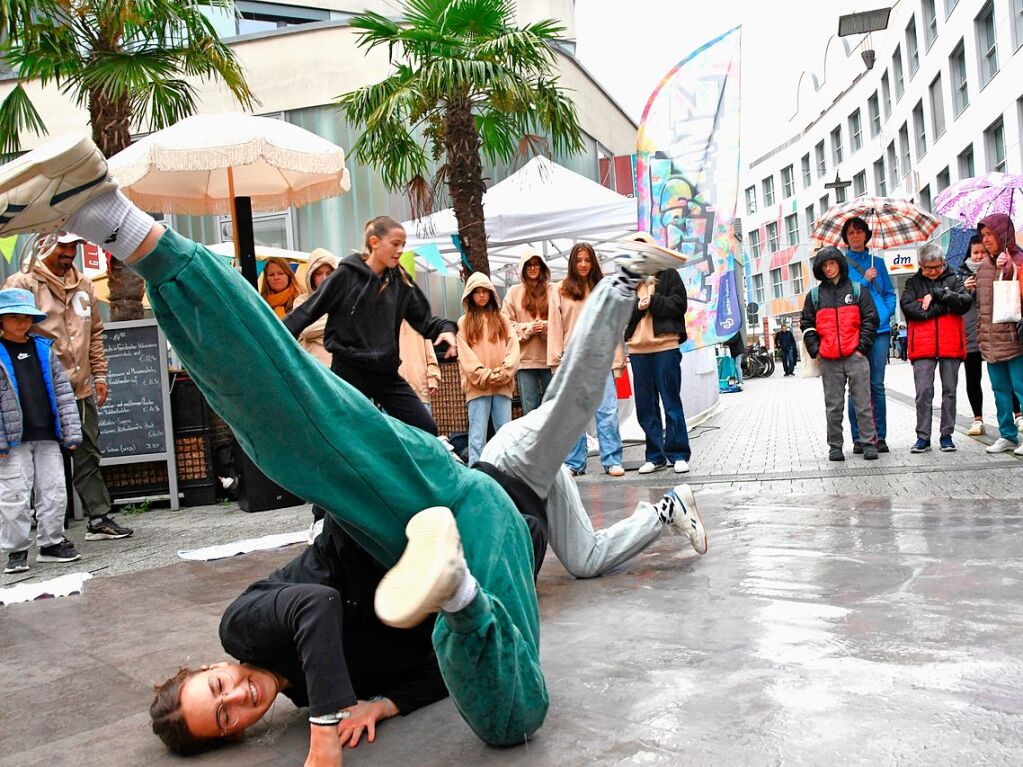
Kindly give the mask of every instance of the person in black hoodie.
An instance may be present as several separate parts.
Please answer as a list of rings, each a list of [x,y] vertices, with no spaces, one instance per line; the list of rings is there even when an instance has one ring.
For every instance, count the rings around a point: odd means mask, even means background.
[[[447,344],[446,358],[456,356],[455,322],[432,316],[428,299],[397,262],[405,248],[406,235],[402,226],[392,218],[381,215],[367,224],[365,241],[366,253],[347,256],[313,295],[284,318],[284,325],[296,339],[306,327],[326,313],[324,346],[332,355],[331,370],[381,407],[391,416],[436,436],[438,432],[434,420],[410,386],[399,374],[399,333],[402,320],[407,320],[416,331],[439,346]]]
[[[266,578],[249,586],[225,611],[220,624],[220,643],[240,663],[225,662],[182,670],[158,687],[150,712],[153,730],[173,752],[185,755],[198,753],[240,738],[243,732],[262,718],[280,692],[310,712],[311,754],[321,734],[355,747],[364,732],[372,743],[378,721],[406,714],[448,696],[431,642],[433,622],[427,621],[408,631],[385,626],[373,612],[374,591],[387,570],[345,533],[334,519],[327,515],[321,535],[295,559]],[[347,715],[332,727],[324,727],[316,719],[343,710]]]
[[[963,279],[952,272],[947,265],[945,255],[937,245],[929,244],[922,248],[918,257],[919,271],[908,279],[902,292],[900,303],[909,325],[908,355],[913,368],[916,397],[917,424],[916,429],[917,439],[911,450],[912,454],[930,451],[935,370],[939,371],[942,387],[940,446],[945,453],[956,450],[952,437],[956,415],[956,394],[960,362],[966,358],[967,346],[964,317],[973,303],[973,296],[965,289]]]
[[[804,343],[810,356],[819,360],[825,399],[829,461],[844,461],[843,444],[843,415],[846,385],[854,405],[865,459],[876,460],[878,453],[875,443],[876,434],[871,406],[870,371],[866,355],[872,347],[878,322],[878,314],[869,292],[850,280],[845,256],[836,247],[828,246],[818,251],[813,264],[813,274],[821,282],[806,295],[801,317]]]

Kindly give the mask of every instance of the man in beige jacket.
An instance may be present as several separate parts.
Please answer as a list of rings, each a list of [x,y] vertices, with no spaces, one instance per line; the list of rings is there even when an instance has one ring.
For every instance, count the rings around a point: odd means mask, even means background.
[[[86,540],[107,540],[130,537],[134,532],[110,519],[111,500],[100,470],[99,429],[98,407],[108,398],[107,365],[103,345],[103,323],[99,314],[93,283],[74,266],[81,238],[73,233],[62,232],[51,255],[36,263],[32,272],[10,275],[3,288],[23,288],[33,293],[37,305],[48,317],[35,327],[43,335],[54,340],[54,349],[67,372],[74,391],[82,424],[83,442],[73,453],[73,482],[89,519]]]

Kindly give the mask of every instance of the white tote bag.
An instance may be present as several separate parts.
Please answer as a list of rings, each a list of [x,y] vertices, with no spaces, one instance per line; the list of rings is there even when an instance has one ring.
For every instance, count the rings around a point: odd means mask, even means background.
[[[1020,286],[1017,276],[1017,268],[1013,265],[1012,279],[1004,280],[1004,274],[1000,273],[999,279],[993,281],[992,323],[1014,323],[1021,320],[1021,297]]]
[[[807,350],[805,342],[805,332],[800,340],[800,352],[801,366],[799,376],[805,378],[820,377],[821,374],[818,360],[810,356]]]

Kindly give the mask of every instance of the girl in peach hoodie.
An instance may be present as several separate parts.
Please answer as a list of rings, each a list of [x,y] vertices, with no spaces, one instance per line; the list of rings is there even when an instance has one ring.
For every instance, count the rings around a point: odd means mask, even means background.
[[[520,257],[519,265],[520,283],[509,288],[502,306],[502,313],[511,321],[512,327],[520,344],[520,364],[516,377],[524,416],[539,406],[552,379],[552,371],[547,359],[548,323],[549,309],[553,287],[550,279],[551,271],[543,256],[530,248],[526,248]]]
[[[487,275],[474,272],[467,281],[462,297],[465,313],[458,321],[457,344],[462,386],[467,401],[469,432],[469,466],[476,464],[487,440],[487,426],[492,421],[495,432],[511,420],[511,401],[513,390],[513,378],[519,363],[519,344],[510,322],[500,311],[496,290]]]

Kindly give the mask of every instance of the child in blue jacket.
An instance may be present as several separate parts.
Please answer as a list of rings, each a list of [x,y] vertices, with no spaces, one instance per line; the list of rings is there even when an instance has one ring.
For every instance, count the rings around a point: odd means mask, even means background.
[[[52,340],[28,333],[33,324],[46,318],[46,314],[38,310],[31,292],[20,289],[0,290],[0,480],[0,552],[9,556],[4,573],[16,573],[28,570],[28,549],[30,541],[32,495],[35,491],[37,562],[68,562],[81,558],[73,544],[63,536],[63,525],[67,499],[60,443],[73,450],[81,441],[81,426],[71,382],[52,348]]]

